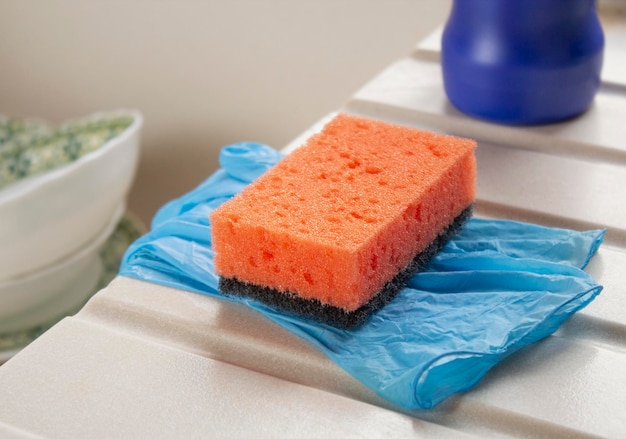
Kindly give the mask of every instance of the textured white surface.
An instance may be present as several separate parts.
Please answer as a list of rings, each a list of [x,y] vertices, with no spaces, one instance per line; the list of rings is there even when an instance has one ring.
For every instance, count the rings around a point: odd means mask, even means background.
[[[447,400],[433,410],[400,413],[337,367],[317,349],[242,306],[221,300],[121,277],[95,296],[79,314],[60,323],[0,368],[0,387],[8,397],[0,403],[0,432],[17,437],[28,434],[50,437],[221,437],[381,437],[460,436],[464,435],[510,437],[563,437],[586,436],[623,437],[626,427],[626,319],[626,290],[623,268],[626,264],[626,149],[622,140],[626,115],[626,91],[605,86],[589,113],[566,123],[545,127],[523,128],[492,125],[466,117],[450,108],[443,94],[438,67],[434,59],[413,57],[399,61],[368,83],[342,110],[477,138],[479,171],[477,215],[520,219],[548,225],[577,228],[607,227],[606,241],[587,269],[605,288],[592,304],[572,317],[551,337],[512,356],[491,371],[474,390]]]
[[[510,148],[504,148],[482,142],[477,150],[478,176],[478,200],[486,209],[491,208],[498,212],[511,211],[526,211],[522,214],[547,217],[556,218],[563,225],[574,228],[608,228],[607,239],[626,243],[626,193],[616,189],[626,182],[626,167],[610,163],[598,162],[591,162],[577,158],[551,155],[539,152]]]
[[[407,123],[424,123],[444,131],[510,146],[541,150],[559,154],[577,154],[589,158],[626,162],[626,144],[623,140],[623,114],[624,92],[618,88],[602,87],[589,110],[573,121],[541,126],[523,127],[497,125],[470,118],[457,110],[449,103],[444,91],[440,65],[436,62],[421,58],[409,57],[398,61],[383,72],[355,94],[348,107],[352,111],[401,121]]]
[[[313,438],[360,437],[413,437],[416,431],[445,434],[444,428],[370,405],[194,354],[110,330],[105,327],[78,319],[67,319],[53,328],[45,341],[35,343],[36,354],[32,357],[28,350],[5,366],[6,371],[0,379],[0,387],[7,388],[13,384],[7,378],[24,384],[23,391],[11,395],[11,403],[2,410],[2,416],[16,426],[45,437],[274,437],[309,437]],[[42,354],[49,358],[44,364],[33,361]],[[61,378],[58,371],[66,371]]]

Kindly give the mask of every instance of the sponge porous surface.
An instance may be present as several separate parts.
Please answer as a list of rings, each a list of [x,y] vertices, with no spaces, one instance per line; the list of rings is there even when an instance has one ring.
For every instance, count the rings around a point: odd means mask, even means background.
[[[320,133],[311,137],[305,146],[296,150],[232,199],[211,214],[212,244],[215,253],[215,269],[219,276],[269,288],[343,309],[350,312],[364,305],[401,271],[471,204],[475,196],[475,141],[468,140],[352,116],[339,114]]]

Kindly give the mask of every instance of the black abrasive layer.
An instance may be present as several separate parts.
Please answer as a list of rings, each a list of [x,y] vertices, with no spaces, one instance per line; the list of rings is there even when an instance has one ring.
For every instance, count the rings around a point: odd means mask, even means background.
[[[305,299],[295,294],[288,292],[281,292],[275,289],[261,286],[241,281],[235,278],[220,277],[218,286],[220,291],[226,295],[243,296],[249,296],[271,306],[290,313],[310,318],[337,327],[347,329],[356,327],[364,323],[372,313],[391,301],[412,275],[423,269],[430,260],[461,227],[472,216],[472,206],[469,206],[457,217],[430,243],[428,247],[416,256],[409,265],[392,279],[368,302],[352,312],[331,305],[323,304],[318,299]]]

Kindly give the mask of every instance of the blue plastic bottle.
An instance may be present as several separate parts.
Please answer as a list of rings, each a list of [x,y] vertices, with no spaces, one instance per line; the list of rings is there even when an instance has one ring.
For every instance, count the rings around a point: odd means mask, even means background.
[[[507,124],[545,124],[571,118],[585,111],[590,105],[599,87],[604,45],[604,36],[594,0],[454,0],[451,12],[445,27],[442,40],[442,65],[445,90],[450,101],[461,111],[480,118]]]

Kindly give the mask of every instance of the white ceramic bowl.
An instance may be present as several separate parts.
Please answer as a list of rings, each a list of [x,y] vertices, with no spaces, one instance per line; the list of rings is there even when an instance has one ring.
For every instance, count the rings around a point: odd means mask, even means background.
[[[124,211],[124,205],[118,205],[113,215],[107,218],[107,225],[97,233],[95,238],[70,256],[34,274],[7,281],[0,281],[0,334],[13,333],[46,323],[74,311],[83,304],[90,295],[94,293],[103,269],[99,251],[114,231]]]
[[[0,190],[0,281],[17,278],[35,272],[67,257],[88,243],[104,228],[116,210],[125,200],[135,175],[139,154],[140,132],[143,121],[142,115],[136,111],[119,110],[114,112],[98,113],[89,117],[96,118],[130,115],[134,120],[126,130],[97,149],[64,166],[19,181]]]

